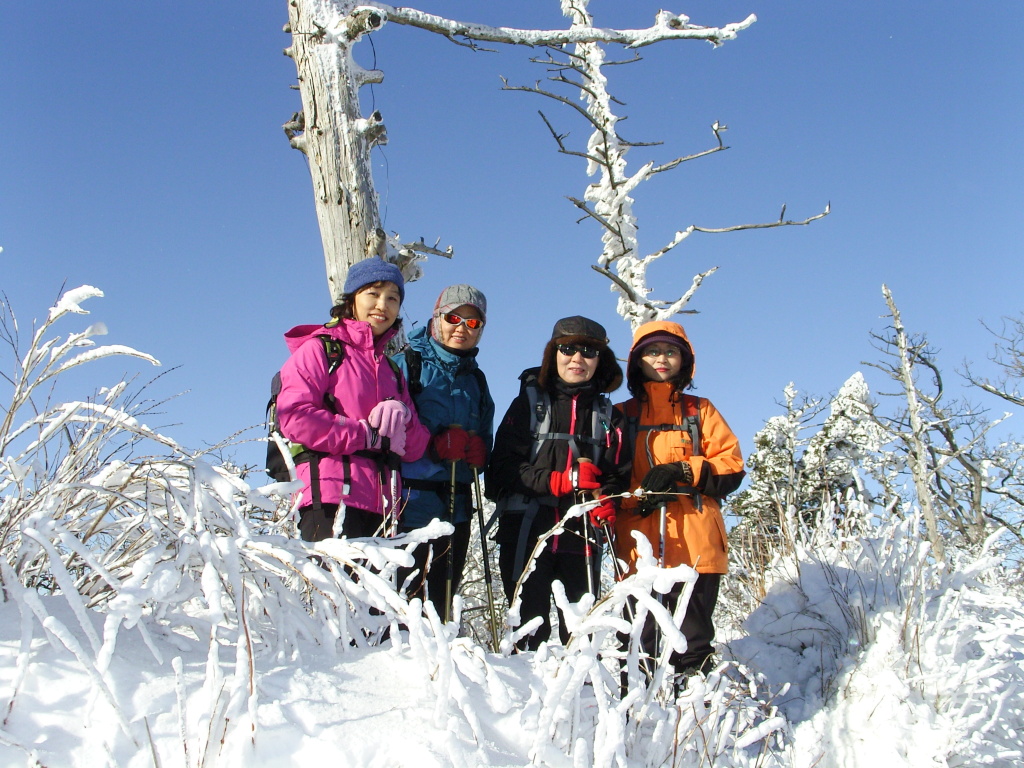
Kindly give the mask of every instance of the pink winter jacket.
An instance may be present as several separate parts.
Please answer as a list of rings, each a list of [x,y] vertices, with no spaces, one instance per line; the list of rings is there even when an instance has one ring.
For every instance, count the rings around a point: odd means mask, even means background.
[[[285,334],[285,340],[292,354],[281,369],[281,390],[277,400],[277,412],[282,433],[290,440],[328,455],[319,462],[321,497],[323,503],[346,505],[384,515],[379,465],[373,458],[352,454],[365,449],[366,431],[358,420],[366,419],[374,406],[388,398],[402,401],[411,413],[403,461],[415,461],[424,454],[430,433],[420,422],[404,382],[399,393],[398,379],[383,353],[387,342],[397,331],[390,330],[375,341],[368,323],[352,320],[341,320],[334,326],[312,325],[297,326]],[[318,336],[327,334],[344,344],[344,356],[338,369],[328,377],[326,355],[323,343]],[[299,506],[312,504],[308,463],[299,463],[296,472],[304,484]],[[392,497],[392,485],[400,491],[399,472],[385,468],[386,484],[383,495]],[[330,393],[335,400],[336,413],[325,404],[325,393]],[[343,493],[347,468],[350,479],[348,493]]]

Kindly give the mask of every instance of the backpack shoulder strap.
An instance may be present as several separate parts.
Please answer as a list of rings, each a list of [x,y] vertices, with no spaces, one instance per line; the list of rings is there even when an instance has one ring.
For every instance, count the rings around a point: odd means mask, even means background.
[[[405,387],[405,380],[400,367],[391,357],[384,356],[396,377],[398,393],[402,394]]]
[[[592,410],[591,427],[591,438],[592,460],[596,462],[600,461],[602,453],[606,448],[611,448],[611,435],[612,429],[611,425],[613,405],[609,396],[605,393],[600,393]]]
[[[638,400],[634,397],[622,403],[621,409],[625,418],[624,441],[633,451],[639,431],[640,408]]]
[[[692,448],[693,455],[702,455],[702,441],[700,417],[700,398],[692,395],[683,395],[681,404],[683,425],[689,433],[691,438]]]
[[[534,438],[531,453],[531,460],[536,458],[539,452],[540,446],[550,430],[551,419],[550,410],[550,396],[536,385],[536,381],[524,383],[529,403],[530,421],[530,431]]]
[[[423,388],[421,379],[422,371],[422,356],[419,351],[411,346],[407,346],[404,350],[407,373],[407,384],[410,395],[415,398],[421,393]]]
[[[345,354],[344,349],[344,345],[338,340],[327,334],[321,334],[319,337],[323,344],[328,365],[327,369],[328,375],[334,373],[342,363]]]
[[[477,380],[480,392],[481,410],[483,410],[482,405],[489,393],[489,388],[486,377],[482,369],[478,366],[472,369],[473,374]]]

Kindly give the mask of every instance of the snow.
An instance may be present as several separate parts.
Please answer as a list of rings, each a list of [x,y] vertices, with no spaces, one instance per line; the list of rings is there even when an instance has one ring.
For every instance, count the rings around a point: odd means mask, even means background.
[[[7,586],[8,599],[0,605],[0,686],[5,715],[0,732],[0,765],[214,765],[297,766],[317,758],[343,759],[346,766],[670,765],[677,737],[697,748],[677,765],[698,765],[705,746],[721,765],[755,765],[764,751],[770,765],[819,766],[1019,764],[1024,616],[1017,598],[985,586],[978,576],[993,570],[990,562],[958,569],[953,580],[932,571],[889,570],[898,558],[878,558],[867,543],[857,552],[808,552],[773,567],[775,583],[763,603],[721,651],[724,662],[705,679],[695,677],[677,700],[639,688],[620,700],[615,676],[600,661],[601,629],[622,629],[602,603],[620,604],[630,582],[620,583],[594,608],[586,600],[576,607],[579,642],[513,655],[488,652],[430,615],[417,622],[418,602],[404,616],[410,627],[375,645],[299,639],[291,645],[266,643],[271,627],[250,627],[251,650],[231,625],[236,600],[223,589],[230,576],[210,563],[240,548],[237,536],[201,536],[211,558],[201,569],[198,586],[207,606],[192,626],[207,625],[209,634],[156,616],[153,607],[184,586],[147,559],[104,612],[64,596],[39,597],[30,589]],[[912,560],[923,545],[905,529],[886,538]],[[329,542],[317,548],[351,560],[354,551],[344,542]],[[384,545],[371,560],[402,562],[401,551]],[[929,594],[919,605],[899,605],[908,588]],[[644,590],[655,577],[653,564],[637,576]],[[25,530],[26,537],[42,542],[46,532]],[[915,624],[906,620],[911,607],[922,611]],[[364,552],[377,548],[367,540],[359,545]],[[406,604],[393,595],[399,614]]]
[[[294,516],[279,495],[289,484],[255,486],[232,466],[216,465],[142,425],[143,404],[121,384],[105,389],[102,405],[80,400],[36,410],[19,400],[0,429],[0,445],[24,444],[0,462],[0,766],[300,766],[322,757],[346,767],[439,766],[791,766],[796,767],[1018,765],[1024,760],[1024,620],[1019,572],[998,557],[999,531],[979,550],[965,552],[949,541],[944,562],[936,562],[918,516],[864,517],[845,529],[818,527],[774,552],[756,593],[749,578],[732,577],[718,604],[719,664],[705,676],[673,681],[667,655],[686,641],[655,596],[697,576],[689,567],[659,569],[650,543],[639,537],[637,573],[573,604],[555,590],[572,636],[568,645],[546,644],[535,652],[513,653],[514,639],[523,632],[511,610],[497,653],[478,645],[479,599],[468,593],[456,600],[454,621],[445,625],[429,604],[406,600],[394,587],[397,568],[411,563],[410,546],[449,530],[443,522],[395,539],[330,540],[310,546],[296,539]],[[27,396],[42,383],[29,375],[40,350],[60,349],[55,365],[76,346],[44,338],[61,315],[55,307],[21,358]],[[658,657],[640,662],[637,639],[648,613],[662,625],[666,641]],[[830,423],[843,438],[851,434],[838,407]],[[97,294],[86,292],[62,297],[64,309]],[[854,381],[842,399],[857,395]]]

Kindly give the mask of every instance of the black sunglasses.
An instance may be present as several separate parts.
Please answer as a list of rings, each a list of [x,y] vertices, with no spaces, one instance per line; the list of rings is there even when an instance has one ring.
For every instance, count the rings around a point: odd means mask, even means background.
[[[564,343],[557,345],[557,351],[567,357],[572,357],[577,353],[581,354],[584,359],[592,359],[598,356],[600,351],[598,348],[587,345],[579,344],[568,344]]]

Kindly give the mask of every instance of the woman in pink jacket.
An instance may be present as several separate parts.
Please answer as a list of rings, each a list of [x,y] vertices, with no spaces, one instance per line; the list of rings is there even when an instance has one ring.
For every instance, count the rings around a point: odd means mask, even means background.
[[[398,315],[404,296],[404,281],[398,267],[377,257],[355,263],[348,271],[341,302],[331,309],[332,320],[323,325],[297,326],[284,335],[292,354],[281,370],[281,390],[277,398],[277,416],[284,436],[305,448],[295,466],[302,483],[299,529],[303,540],[314,542],[336,535],[354,538],[389,534],[397,523],[401,498],[400,461],[414,461],[424,455],[430,432],[421,425],[404,381],[385,355],[386,343],[397,334],[401,321]]]

